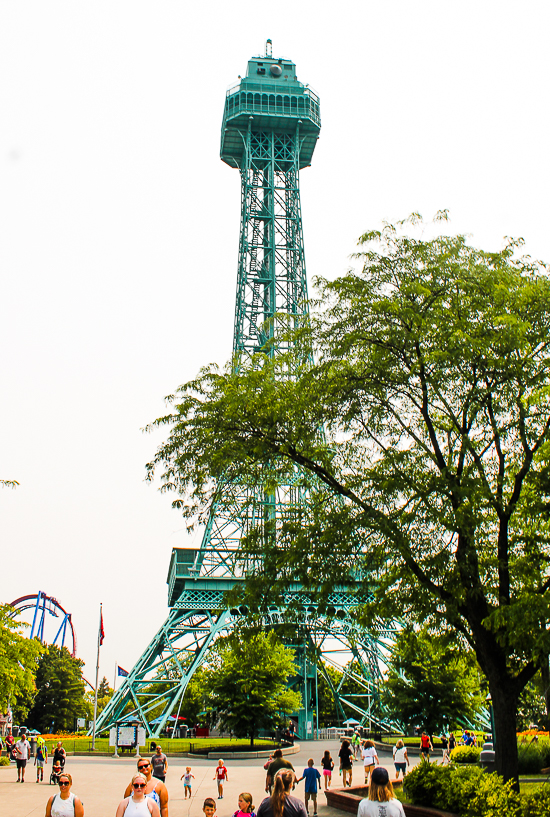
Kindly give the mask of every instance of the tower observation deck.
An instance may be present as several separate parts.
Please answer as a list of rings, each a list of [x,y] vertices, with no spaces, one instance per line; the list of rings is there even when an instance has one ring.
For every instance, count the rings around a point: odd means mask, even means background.
[[[298,160],[299,169],[309,166],[321,127],[319,98],[312,90],[297,80],[295,63],[281,58],[263,57],[249,60],[246,77],[227,91],[222,127],[221,146],[221,159],[232,167],[241,167],[246,145],[241,135],[247,131],[249,124],[254,132],[265,132],[293,137],[297,134],[300,142]]]
[[[241,173],[241,213],[233,346],[233,364],[260,352],[275,355],[284,351],[284,341],[271,342],[279,315],[284,317],[285,325],[307,321],[308,301],[298,171],[310,165],[320,130],[320,108],[317,94],[297,80],[295,63],[287,59],[272,57],[269,39],[265,56],[249,59],[246,76],[225,95],[220,154],[223,162]],[[169,616],[101,715],[97,729],[104,729],[128,718],[141,719],[150,737],[160,734],[172,714],[177,714],[187,685],[217,637],[230,632],[248,613],[244,607],[227,609],[225,594],[261,567],[240,557],[241,538],[252,530],[282,518],[291,508],[306,511],[307,499],[298,474],[294,484],[274,487],[244,486],[220,479],[199,548],[173,548],[168,574]],[[284,622],[287,607],[305,611],[296,623],[292,646],[301,672],[291,683],[302,692],[303,708],[295,714],[300,739],[314,737],[314,716],[318,672],[322,673],[333,694],[340,720],[353,716],[365,723],[374,723],[371,705],[377,698],[380,650],[389,634],[381,631],[374,637],[359,627],[351,613],[356,602],[352,587],[335,587],[329,602],[329,616],[320,613],[315,603],[298,583],[289,588],[282,606],[270,605],[262,625],[268,630]],[[331,665],[342,671],[337,685],[327,669]]]

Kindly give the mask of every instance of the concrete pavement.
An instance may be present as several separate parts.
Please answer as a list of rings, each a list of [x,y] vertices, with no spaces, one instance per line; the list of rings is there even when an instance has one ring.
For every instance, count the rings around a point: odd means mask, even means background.
[[[265,781],[264,758],[227,759],[229,782],[224,786],[224,800],[217,800],[216,784],[214,780],[215,759],[168,758],[168,772],[166,782],[169,793],[169,817],[202,817],[202,805],[205,797],[214,797],[217,804],[217,817],[231,817],[237,809],[238,794],[245,790],[253,795],[256,808],[266,795],[264,789]],[[68,756],[65,770],[71,773],[73,780],[72,791],[80,797],[84,805],[85,817],[113,817],[126,787],[136,770],[136,758],[93,758]],[[17,774],[14,762],[8,767],[0,767],[0,817],[27,817],[45,814],[47,799],[59,789],[46,783],[36,784],[36,771],[31,758],[26,771],[26,783],[16,784]],[[339,741],[312,741],[302,744],[299,753],[287,757],[300,777],[309,757],[313,757],[317,768],[321,771],[320,761],[325,748],[330,750],[336,766],[332,779],[333,788],[341,787],[341,778],[338,774]],[[185,801],[181,775],[189,764],[195,776],[192,799]],[[328,807],[323,793],[318,796],[318,817],[344,817],[343,813]],[[390,778],[394,778],[394,768],[390,751],[379,759],[390,773]],[[364,779],[362,765],[359,760],[354,766],[354,784]],[[294,794],[303,800],[304,782],[297,786]],[[48,781],[51,768],[50,761],[44,774]],[[418,761],[411,758],[411,767]]]

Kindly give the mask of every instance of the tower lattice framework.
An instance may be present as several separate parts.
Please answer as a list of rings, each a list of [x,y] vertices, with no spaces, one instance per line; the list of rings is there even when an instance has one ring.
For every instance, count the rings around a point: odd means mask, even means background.
[[[241,173],[241,219],[233,349],[235,362],[268,347],[270,355],[286,351],[282,343],[269,344],[279,315],[289,322],[307,320],[307,288],[298,171],[309,166],[321,126],[318,95],[298,81],[294,62],[272,58],[269,40],[266,56],[250,59],[246,77],[227,91],[221,137],[221,159]],[[242,536],[307,500],[297,479],[295,484],[281,485],[272,493],[228,482],[220,483],[199,548],[174,548],[167,577],[169,616],[97,721],[98,731],[132,719],[140,719],[150,737],[157,737],[179,709],[186,687],[218,636],[229,633],[246,613],[246,608],[227,608],[224,596],[254,568],[238,557]],[[285,608],[300,609],[292,642],[300,672],[293,685],[302,692],[303,707],[296,715],[299,736],[303,739],[314,736],[313,710],[317,710],[317,672],[322,673],[333,694],[340,719],[351,716],[364,723],[379,723],[370,708],[377,696],[381,653],[392,633],[381,631],[375,637],[359,627],[350,613],[356,602],[351,588],[335,588],[329,600],[330,618],[320,614],[314,601],[297,584],[289,588],[281,604],[272,605],[262,620],[265,629],[287,622]],[[336,686],[326,666],[344,670]]]

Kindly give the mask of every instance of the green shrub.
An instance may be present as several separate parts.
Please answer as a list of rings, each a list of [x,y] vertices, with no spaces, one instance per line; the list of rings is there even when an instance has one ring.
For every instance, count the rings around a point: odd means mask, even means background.
[[[452,751],[450,756],[453,763],[472,764],[479,762],[480,750],[479,748],[472,746],[457,746]]]
[[[438,800],[442,790],[450,784],[451,771],[451,767],[445,766],[437,766],[425,760],[421,760],[419,764],[410,771],[406,776],[403,783],[403,789],[406,794],[414,805],[431,806]]]
[[[519,795],[512,790],[512,782],[504,783],[503,779],[495,773],[491,774],[483,773],[475,790],[469,792],[469,799],[460,812],[461,817],[522,817],[522,801]]]
[[[513,792],[510,783],[504,784],[502,778],[494,774],[488,774],[480,768],[448,766],[444,767],[422,762],[404,777],[404,791],[414,804],[437,808],[467,817],[522,817],[519,795]],[[524,817],[531,817],[530,813]]]
[[[522,806],[521,817],[550,817],[550,786],[544,786],[534,793],[523,797],[522,800]]]
[[[535,742],[528,744],[522,743],[518,745],[519,771],[520,774],[538,774],[542,768],[550,767],[550,740],[543,738]]]
[[[8,766],[10,765],[10,761],[8,757],[4,756],[0,757],[0,766]]]
[[[542,750],[542,747],[534,743],[529,745],[518,745],[518,764],[519,774],[539,774],[545,763],[545,754]]]

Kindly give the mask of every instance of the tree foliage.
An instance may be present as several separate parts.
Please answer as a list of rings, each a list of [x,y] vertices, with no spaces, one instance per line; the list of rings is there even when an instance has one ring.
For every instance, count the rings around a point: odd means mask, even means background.
[[[417,630],[408,627],[397,634],[387,678],[383,687],[383,699],[390,711],[391,717],[408,729],[419,727],[433,734],[450,728],[454,729],[475,718],[485,703],[486,693],[479,682],[482,676],[472,651],[450,638],[448,634],[435,634],[424,628]]]
[[[37,692],[34,704],[28,716],[28,725],[41,731],[72,731],[75,727],[75,720],[80,717],[89,718],[91,714],[89,701],[85,698],[85,683],[82,677],[82,668],[85,664],[79,659],[73,658],[66,647],[60,648],[51,644],[40,657],[36,674],[36,682]]]
[[[104,675],[98,687],[97,706],[97,714],[99,715],[108,704],[113,695],[114,691],[109,685],[107,679]],[[87,693],[86,699],[89,703],[90,708],[93,710],[95,696],[94,691]]]
[[[519,242],[508,241],[501,252],[487,252],[470,246],[465,236],[416,237],[408,234],[420,220],[365,233],[356,259],[363,267],[333,281],[317,280],[320,296],[311,326],[298,329],[290,353],[270,355],[268,347],[248,360],[233,361],[223,372],[211,366],[169,398],[173,411],[153,424],[169,426],[169,437],[149,466],[149,477],[161,469],[162,489],[177,492],[175,503],[192,523],[203,518],[210,503],[222,497],[225,481],[260,487],[271,494],[278,484],[298,484],[309,494],[307,513],[301,505],[249,532],[241,544],[250,564],[262,565],[248,585],[248,605],[267,603],[297,580],[323,605],[336,583],[358,585],[358,615],[366,624],[401,614],[454,630],[470,645],[489,683],[495,715],[497,767],[507,780],[518,772],[514,714],[519,694],[550,654],[550,584],[548,512],[550,505],[550,291],[547,267],[527,256],[518,257]]]
[[[249,737],[252,745],[260,730],[272,728],[280,720],[301,706],[301,696],[287,687],[288,680],[297,673],[293,652],[282,644],[273,632],[251,632],[234,635],[218,641],[211,662],[205,671],[204,678],[208,707],[215,712],[223,728],[229,730],[238,737]]]
[[[186,724],[190,727],[199,722],[201,713],[205,711],[205,702],[206,698],[205,685],[205,671],[204,667],[199,667],[193,675],[185,691],[179,710],[180,716],[186,720]]]
[[[38,639],[29,639],[24,634],[24,629],[27,625],[18,621],[14,614],[14,610],[9,604],[0,605],[0,712],[6,712],[10,705],[15,717],[23,721],[36,693],[35,678],[38,658],[44,649]]]

